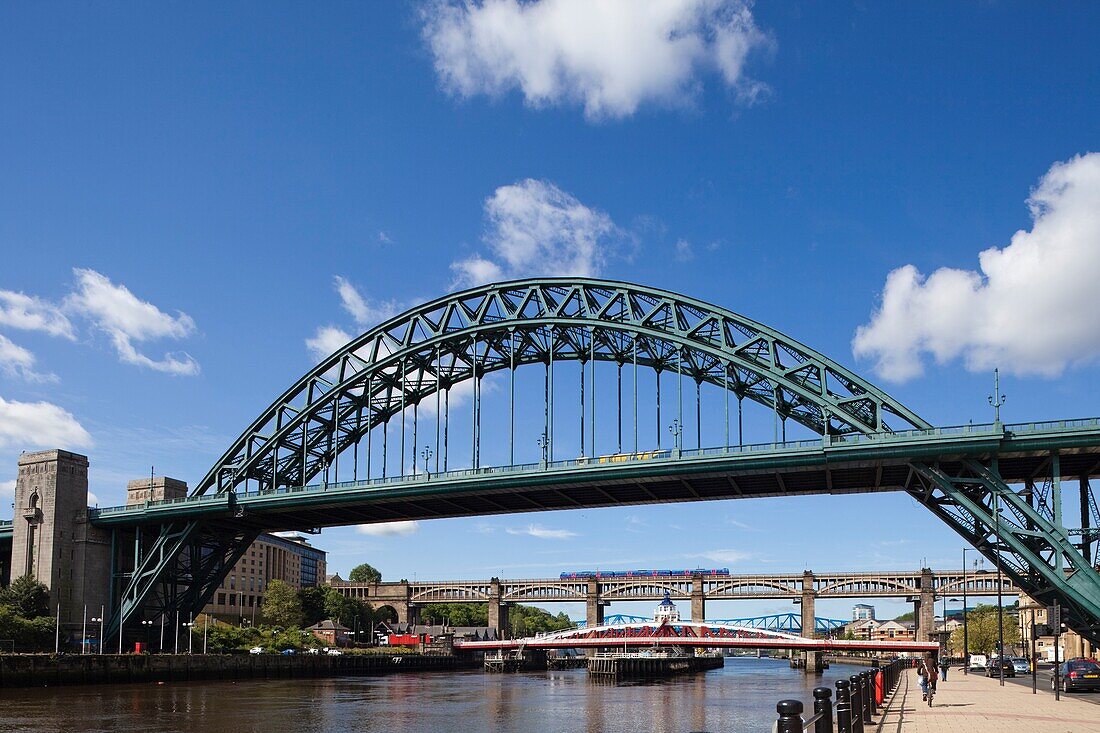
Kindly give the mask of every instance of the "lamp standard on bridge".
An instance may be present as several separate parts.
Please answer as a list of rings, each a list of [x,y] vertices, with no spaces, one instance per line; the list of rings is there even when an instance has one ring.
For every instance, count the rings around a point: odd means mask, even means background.
[[[150,643],[149,639],[151,628],[156,622],[152,620],[144,619],[140,622],[143,628],[143,634],[142,634],[146,641],[146,643]]]
[[[549,442],[547,433],[544,431],[537,440],[537,443],[541,451],[541,464],[544,468],[548,462],[548,452]]]
[[[100,630],[97,642],[98,654],[103,654],[103,638],[104,612],[104,608],[102,605],[99,617],[93,617],[89,620],[94,623],[98,622],[100,625]]]
[[[681,451],[681,436],[683,431],[683,427],[678,419],[674,419],[669,427],[670,432],[674,438],[674,453],[677,458]]]
[[[432,450],[430,445],[426,445],[421,452],[421,456],[423,460],[424,472],[426,476],[430,476],[428,467],[428,463],[430,459],[434,454]]]

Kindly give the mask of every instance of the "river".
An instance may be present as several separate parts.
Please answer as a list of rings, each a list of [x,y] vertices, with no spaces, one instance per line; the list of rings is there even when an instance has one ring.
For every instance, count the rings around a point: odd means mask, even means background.
[[[319,679],[259,680],[5,690],[0,693],[0,730],[135,733],[335,733],[358,731],[397,733],[485,732],[520,733],[685,733],[692,730],[719,733],[763,733],[771,730],[778,699],[798,698],[811,708],[813,686],[827,685],[860,669],[836,664],[819,677],[809,677],[777,659],[730,658],[724,669],[649,683],[614,686],[589,682],[584,670],[494,676],[475,671]]]

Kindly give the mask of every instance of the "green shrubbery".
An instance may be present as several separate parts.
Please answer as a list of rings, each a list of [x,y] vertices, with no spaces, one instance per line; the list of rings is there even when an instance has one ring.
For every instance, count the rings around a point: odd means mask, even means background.
[[[49,593],[47,588],[28,574],[15,580],[6,588],[0,591],[0,641],[6,642],[10,640],[14,643],[14,650],[19,652],[50,651],[54,649],[56,628],[55,619],[49,616]]]

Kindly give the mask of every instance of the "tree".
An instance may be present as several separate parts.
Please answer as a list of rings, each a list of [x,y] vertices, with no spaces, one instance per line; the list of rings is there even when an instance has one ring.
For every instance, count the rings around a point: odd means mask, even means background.
[[[966,635],[970,654],[984,654],[995,653],[999,639],[999,632],[996,606],[981,604],[967,612]],[[1004,634],[1005,647],[1009,647],[1019,644],[1020,638],[1017,615],[1012,609],[1006,607],[1003,612]],[[951,633],[950,642],[951,649],[961,656],[963,647],[964,630],[961,626]]]
[[[382,581],[382,575],[377,569],[367,563],[363,563],[352,569],[349,576],[349,580],[353,582],[368,583],[378,583]]]
[[[369,605],[345,596],[334,588],[325,588],[324,608],[326,617],[338,621],[346,627],[352,628],[357,618],[360,627],[368,628],[372,626],[372,610]]]
[[[292,587],[280,580],[272,580],[268,584],[262,609],[262,617],[270,624],[287,628],[300,626],[303,619],[302,606],[297,593]]]
[[[900,623],[907,622],[912,622],[916,620],[916,613],[913,611],[911,611],[900,615],[893,620]]]
[[[0,591],[0,604],[11,606],[18,615],[26,619],[38,618],[49,614],[49,592],[46,586],[37,581],[32,575],[28,574],[14,580],[7,588]]]
[[[328,588],[315,586],[301,589],[298,594],[303,614],[303,626],[310,626],[328,618],[326,607],[326,600]]]

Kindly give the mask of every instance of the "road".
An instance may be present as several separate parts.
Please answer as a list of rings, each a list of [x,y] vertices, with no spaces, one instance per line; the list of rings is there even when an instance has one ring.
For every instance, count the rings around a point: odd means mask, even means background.
[[[1036,678],[1037,694],[1053,697],[1051,683],[1053,672],[1051,668],[1040,668],[1037,673]],[[1067,696],[1100,707],[1100,693],[1086,692],[1072,692]],[[1005,679],[1005,685],[1018,685],[1030,688],[1033,680],[1029,674]],[[958,668],[950,669],[947,685],[957,674],[962,674]],[[984,677],[984,673],[971,673]]]

